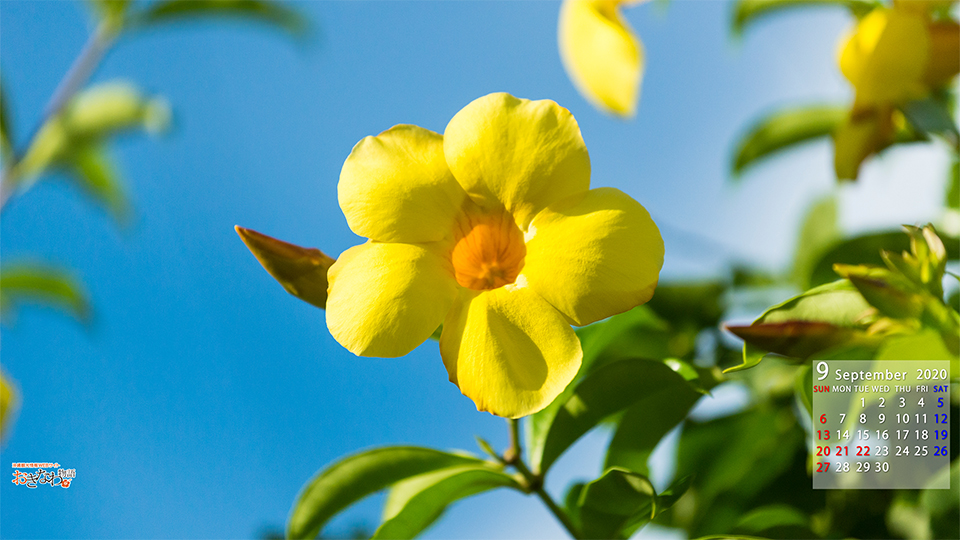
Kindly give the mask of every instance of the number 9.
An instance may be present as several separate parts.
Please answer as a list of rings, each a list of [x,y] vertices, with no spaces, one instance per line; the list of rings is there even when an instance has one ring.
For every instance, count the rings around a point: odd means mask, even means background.
[[[817,365],[816,369],[817,373],[821,375],[817,380],[822,380],[826,378],[829,372],[828,367],[826,362],[821,361]]]

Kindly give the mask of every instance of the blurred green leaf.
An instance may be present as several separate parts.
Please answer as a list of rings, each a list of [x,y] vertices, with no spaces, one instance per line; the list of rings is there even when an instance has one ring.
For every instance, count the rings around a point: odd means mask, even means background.
[[[398,482],[390,491],[385,505],[383,522],[372,537],[376,539],[413,539],[440,517],[448,505],[460,499],[496,488],[509,487],[522,491],[521,486],[514,477],[488,465],[465,465],[427,473]]]
[[[70,137],[76,140],[86,140],[91,139],[102,140],[123,131],[133,129],[145,129],[151,132],[161,131],[167,127],[170,115],[169,106],[163,98],[146,96],[132,84],[121,81],[112,81],[87,88],[75,96],[66,106],[61,116]]]
[[[691,490],[697,503],[695,516],[697,520],[724,520],[727,525],[714,521],[712,530],[729,530],[748,507],[738,507],[743,503],[750,502],[791,466],[795,455],[805,457],[805,434],[799,427],[790,408],[752,408],[740,413],[706,422],[687,421],[684,425],[677,454],[677,475],[697,474]],[[725,513],[712,513],[714,502],[728,508],[740,508],[739,512],[730,515]]]
[[[671,282],[661,283],[657,286],[654,296],[646,305],[658,315],[675,326],[683,326],[688,325],[700,328],[714,327],[718,325],[724,311],[723,299],[728,287],[726,283],[718,281],[698,281],[694,282]]]
[[[247,247],[269,274],[282,285],[288,293],[321,309],[325,308],[327,296],[327,270],[336,261],[316,248],[305,248],[273,238],[253,230],[235,226],[236,231]]]
[[[950,177],[948,185],[948,189],[946,195],[945,206],[952,209],[960,209],[960,160],[955,158],[952,163],[950,169]]]
[[[942,476],[949,475],[949,483],[950,489],[924,489],[920,495],[920,504],[928,513],[930,517],[930,528],[934,538],[960,538],[960,522],[956,519],[960,511],[960,460],[954,459],[949,466],[944,468],[937,476],[929,481],[931,486],[943,480]]]
[[[130,129],[145,129],[150,132],[164,129],[169,120],[169,106],[160,98],[148,98],[131,85],[120,81],[102,84],[86,89],[71,100],[60,114],[46,121],[39,130],[13,172],[13,176],[18,184],[28,185],[52,167],[71,166],[70,159],[74,153],[86,146],[96,146],[106,142],[108,138]]]
[[[824,252],[813,266],[809,276],[809,286],[816,286],[835,281],[837,276],[833,269],[834,264],[858,264],[883,265],[884,262],[880,255],[881,250],[887,250],[897,252],[909,249],[909,238],[901,232],[895,231],[865,234],[844,240],[834,245]]]
[[[287,538],[314,538],[329,519],[358,500],[408,478],[441,469],[467,465],[481,466],[484,462],[471,456],[452,454],[427,448],[398,446],[373,449],[343,459],[321,471],[305,485],[293,506],[287,526]]]
[[[259,21],[283,30],[296,37],[302,36],[309,28],[308,22],[298,11],[278,2],[254,0],[161,0],[151,4],[137,15],[134,24],[145,26],[204,17],[238,17]]]
[[[583,358],[578,375],[582,376],[612,361],[630,357],[639,357],[655,359],[671,356],[669,350],[670,326],[653,312],[649,307],[644,305],[602,321],[576,330],[583,352]]]
[[[796,107],[774,112],[757,121],[738,142],[733,167],[733,173],[735,179],[747,168],[762,159],[782,150],[806,141],[830,135],[844,120],[847,114],[847,107],[831,105],[809,105],[801,107]],[[763,2],[771,4],[775,2]]]
[[[772,504],[751,510],[740,519],[737,525],[737,530],[749,533],[762,533],[769,532],[773,529],[786,529],[792,532],[799,530],[806,533],[805,537],[812,537],[809,527],[810,518],[799,510],[791,506],[783,504]],[[773,537],[782,537],[780,534]]]
[[[751,343],[752,339],[748,340],[739,335],[740,333],[749,332],[756,332],[756,330],[746,330],[751,327],[733,327],[727,326],[727,329],[745,341],[742,350],[742,363],[728,368],[724,369],[723,373],[731,373],[751,368],[759,364],[765,357],[768,353],[767,349],[761,348]],[[766,333],[776,335],[775,331],[766,330]],[[766,336],[761,335],[753,337],[762,339]],[[734,332],[733,328],[740,328]]]
[[[8,433],[13,422],[13,418],[19,405],[19,395],[16,388],[3,372],[0,372],[0,442],[4,441]]]
[[[33,302],[37,302],[61,308],[78,320],[84,322],[89,321],[90,309],[88,297],[80,283],[68,272],[55,266],[28,263],[7,264],[0,269],[0,312],[5,323],[12,318],[20,304]]]
[[[112,25],[116,28],[121,28],[124,18],[130,4],[130,0],[87,0],[100,19]]]
[[[2,84],[2,78],[0,78],[0,157],[5,163],[13,157],[13,149],[11,123],[7,101],[7,93]]]
[[[651,482],[643,475],[621,468],[607,468],[601,477],[587,484],[582,491],[578,502],[581,525],[580,533],[586,538],[620,538],[622,530],[632,521],[646,522],[652,519],[656,510],[656,492]]]
[[[808,279],[813,268],[824,251],[837,241],[842,236],[838,223],[838,213],[836,197],[832,194],[815,202],[808,210],[800,229],[794,254],[792,274],[793,281],[802,289],[807,289],[810,285]]]
[[[604,468],[621,467],[643,474],[649,474],[647,462],[654,448],[665,435],[687,416],[689,411],[702,395],[698,392],[680,375],[662,372],[658,389],[650,392],[630,406],[617,424],[613,437],[608,446]]]
[[[657,392],[665,385],[674,383],[678,378],[677,374],[662,362],[640,359],[625,359],[604,365],[583,378],[569,395],[563,395],[543,410],[529,418],[527,443],[531,466],[535,473],[545,473],[557,458],[580,437],[607,417],[623,410]]]
[[[122,180],[102,145],[85,145],[75,149],[69,159],[73,165],[74,175],[81,187],[92,197],[101,204],[121,223],[126,222],[131,214],[131,205],[125,193]]]
[[[812,371],[810,366],[805,365],[800,367],[797,372],[795,379],[795,393],[798,398],[799,402],[804,408],[808,414],[812,414],[812,385],[813,387]]]
[[[907,119],[916,131],[923,133],[940,135],[954,148],[960,147],[960,134],[946,105],[931,97],[912,101],[905,104],[901,109]]]
[[[875,340],[864,332],[860,319],[872,309],[859,292],[848,280],[839,280],[812,289],[770,308],[749,326],[737,326],[727,325],[726,328],[752,346],[744,350],[744,364],[726,371],[734,371],[747,368],[760,362],[754,351],[760,349],[795,358],[804,358],[839,345],[866,344]]]
[[[722,534],[720,535],[716,535],[702,536],[694,540],[768,540],[762,537],[741,535]]]
[[[863,265],[849,265],[837,264],[834,269],[839,275],[849,280],[857,289],[868,303],[875,307],[884,315],[895,318],[919,318],[924,311],[926,301],[930,296],[905,277],[886,268],[876,267],[870,267]]]
[[[775,13],[789,9],[811,6],[838,6],[847,8],[854,14],[859,17],[864,15],[880,4],[876,1],[864,0],[739,0],[734,7],[732,25],[733,31],[738,35],[742,33],[748,25]]]
[[[884,341],[876,353],[876,360],[949,360],[951,364],[951,378],[957,378],[960,374],[960,358],[948,350],[939,332],[931,329],[926,329],[914,334],[909,335],[891,336]]]

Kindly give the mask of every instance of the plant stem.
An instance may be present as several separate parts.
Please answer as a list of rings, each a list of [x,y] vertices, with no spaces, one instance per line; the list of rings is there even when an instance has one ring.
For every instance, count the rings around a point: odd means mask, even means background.
[[[519,435],[519,422],[515,419],[507,419],[509,428],[510,446],[504,454],[503,461],[511,465],[522,475],[530,490],[534,492],[574,539],[580,539],[579,532],[565,511],[560,507],[556,503],[543,487],[543,477],[532,473],[523,460],[522,452]]]
[[[98,25],[59,84],[47,105],[42,118],[30,136],[26,148],[30,148],[37,134],[45,123],[60,114],[65,106],[86,83],[110,48],[118,34],[119,28],[115,22],[106,20]],[[21,153],[15,153],[4,167],[0,181],[0,212],[17,191],[14,172]]]

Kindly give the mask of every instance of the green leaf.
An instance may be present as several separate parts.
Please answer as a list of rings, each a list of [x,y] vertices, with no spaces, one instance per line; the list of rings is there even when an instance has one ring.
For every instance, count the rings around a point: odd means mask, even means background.
[[[574,482],[569,486],[565,495],[564,496],[564,507],[569,517],[576,527],[579,529],[581,524],[579,510],[579,500],[586,483],[582,482]]]
[[[833,245],[841,236],[838,220],[837,198],[832,194],[815,202],[808,211],[801,227],[794,255],[792,274],[793,281],[802,289],[806,289],[810,286],[808,278],[813,268],[825,250]]]
[[[960,522],[956,519],[960,505],[960,460],[954,459],[949,466],[944,468],[938,473],[938,477],[932,478],[929,483],[935,485],[943,480],[943,476],[949,475],[949,481],[950,489],[926,489],[921,492],[919,503],[927,511],[930,517],[930,525],[933,538],[955,538],[960,537]]]
[[[876,354],[876,360],[949,360],[951,363],[950,367],[951,377],[955,379],[960,376],[960,358],[950,352],[945,345],[939,332],[929,329],[925,329],[916,334],[892,336],[884,340]]]
[[[904,276],[885,268],[860,265],[848,265],[836,264],[835,271],[841,276],[848,279],[858,290],[867,302],[878,309],[880,313],[889,317],[904,319],[920,317],[924,311],[926,301],[933,298]]]
[[[582,376],[607,363],[624,358],[637,357],[656,359],[671,356],[669,347],[670,333],[670,326],[646,306],[639,306],[627,312],[616,315],[604,321],[580,328],[576,330],[583,352],[583,358],[578,375]]]
[[[799,510],[791,506],[783,504],[772,504],[752,510],[742,517],[737,524],[737,529],[749,533],[762,533],[771,529],[787,527],[808,529],[810,518]]]
[[[81,322],[89,321],[90,307],[88,298],[80,283],[67,271],[54,266],[26,263],[4,265],[0,270],[0,312],[4,321],[8,321],[15,313],[20,304],[30,302],[37,302],[61,308]]]
[[[620,538],[622,530],[632,521],[646,522],[652,519],[656,512],[656,492],[651,482],[643,475],[621,468],[608,468],[601,477],[589,483],[583,488],[578,505],[581,523],[581,532],[584,538]]]
[[[493,489],[507,487],[523,491],[521,486],[514,477],[487,465],[466,465],[427,473],[399,482],[390,490],[384,511],[384,520],[373,536],[374,539],[413,539],[440,517],[448,505],[460,499]]]
[[[647,461],[659,441],[685,417],[702,394],[698,392],[679,374],[662,372],[659,388],[646,394],[632,405],[618,422],[612,438],[608,446],[604,468],[621,467],[643,474],[649,474]]]
[[[336,261],[316,248],[305,248],[273,238],[253,230],[235,226],[235,230],[249,249],[268,273],[283,286],[288,293],[321,309],[325,308],[327,297],[327,270]]]
[[[535,473],[544,474],[558,457],[580,437],[610,415],[621,411],[657,392],[665,385],[674,383],[678,378],[677,374],[664,363],[652,360],[626,359],[604,365],[583,378],[566,398],[556,400],[543,411],[532,416],[528,431],[528,449],[531,465]]]
[[[13,418],[19,405],[19,394],[13,383],[7,378],[6,374],[0,371],[0,442],[3,441],[8,433],[13,422]]]
[[[944,104],[930,96],[923,99],[911,101],[901,108],[903,113],[914,129],[922,133],[940,135],[954,148],[960,147],[960,134],[950,112]]]
[[[909,238],[900,231],[890,231],[862,235],[844,240],[832,246],[823,253],[812,267],[808,278],[809,286],[816,286],[835,281],[837,276],[833,269],[834,264],[865,264],[877,266],[885,264],[880,255],[881,250],[898,252],[909,249]]]
[[[760,336],[753,335],[749,341],[740,334],[752,332],[751,327],[735,327],[727,326],[726,328],[739,337],[744,340],[742,356],[742,363],[725,369],[723,373],[731,373],[751,368],[759,364],[769,352],[765,349],[761,348],[751,343],[752,339],[758,339]]]
[[[956,210],[960,210],[960,160],[954,159],[950,168],[950,178],[946,195],[945,207]]]
[[[726,283],[718,281],[698,281],[694,282],[667,282],[658,284],[654,297],[645,305],[660,317],[677,327],[690,326],[698,328],[714,327],[719,323],[724,311],[724,296],[728,288]],[[683,356],[674,350],[672,356]]]
[[[733,13],[732,28],[737,35],[741,34],[749,24],[752,24],[759,20],[783,10],[809,6],[838,6],[847,8],[856,16],[861,17],[876,7],[880,2],[865,0],[739,0],[735,5]]]
[[[131,205],[125,193],[123,182],[104,148],[99,145],[84,145],[74,150],[69,159],[73,166],[74,176],[80,185],[90,196],[107,209],[116,220],[122,223],[127,221],[131,213]]]
[[[813,383],[811,367],[805,365],[798,370],[795,379],[795,393],[798,398],[799,402],[804,408],[808,414],[812,414],[812,389]]]
[[[118,29],[122,27],[124,18],[130,4],[130,0],[87,0],[100,19]]]
[[[764,350],[795,358],[807,358],[814,354],[840,345],[869,344],[875,340],[864,332],[860,319],[872,309],[859,292],[848,280],[840,280],[816,287],[769,309],[749,326],[726,326],[726,328],[752,346],[744,350],[744,364],[728,370],[733,372],[760,363],[756,351]]]
[[[5,162],[13,157],[13,153],[12,134],[10,117],[7,102],[7,93],[0,82],[0,158]]]
[[[150,132],[160,132],[168,126],[170,114],[168,103],[161,97],[149,97],[143,94],[134,85],[121,81],[112,81],[87,88],[72,99],[66,106],[61,116],[65,128],[73,140],[102,140],[123,131],[134,129],[144,129]]]
[[[358,500],[408,478],[441,469],[467,465],[483,465],[483,461],[470,456],[452,454],[431,449],[416,447],[384,447],[363,452],[346,458],[321,471],[305,485],[293,506],[287,526],[287,538],[314,538],[329,519]]]
[[[298,11],[278,2],[254,0],[162,0],[152,4],[136,16],[135,24],[146,26],[191,19],[199,17],[232,17],[245,18],[265,23],[276,27],[296,37],[302,36],[309,28],[308,22]]]
[[[818,138],[830,135],[846,119],[847,107],[832,105],[808,105],[774,112],[757,121],[738,142],[733,167],[733,173],[735,179],[747,168],[760,160],[792,146]]]

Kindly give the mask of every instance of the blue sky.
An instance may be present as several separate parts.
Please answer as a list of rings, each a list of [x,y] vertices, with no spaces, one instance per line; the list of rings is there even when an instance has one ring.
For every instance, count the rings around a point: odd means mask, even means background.
[[[798,220],[811,200],[834,189],[829,145],[820,142],[754,169],[738,186],[728,181],[729,156],[737,135],[761,112],[795,101],[848,101],[852,96],[835,66],[836,40],[849,23],[846,13],[832,9],[800,11],[758,24],[738,41],[729,36],[729,3],[698,1],[647,4],[625,11],[646,46],[648,63],[638,117],[626,122],[596,112],[574,91],[560,64],[556,44],[557,4],[549,2],[298,2],[318,32],[304,44],[258,25],[241,22],[189,22],[122,38],[95,75],[94,82],[123,79],[168,99],[174,110],[174,128],[163,137],[125,136],[111,145],[137,210],[132,223],[121,229],[59,176],[51,176],[5,210],[0,222],[2,262],[41,258],[73,268],[92,294],[95,318],[88,329],[48,308],[24,308],[14,326],[3,327],[2,367],[20,386],[23,403],[14,431],[2,451],[2,462],[51,460],[78,471],[70,489],[29,489],[0,481],[0,535],[5,538],[250,538],[266,527],[281,528],[299,488],[319,467],[371,445],[402,444],[475,450],[475,433],[505,447],[504,421],[480,412],[449,383],[434,342],[429,342],[402,359],[358,359],[335,343],[326,329],[323,312],[286,295],[259,266],[233,232],[235,223],[335,255],[362,241],[350,232],[336,202],[336,184],[343,161],[358,140],[404,122],[442,132],[448,120],[471,100],[497,90],[532,99],[550,98],[573,111],[592,157],[592,186],[618,186],[646,206],[662,229],[667,249],[663,279],[719,275],[728,262],[743,260],[775,269],[788,265]],[[0,5],[0,60],[15,136],[20,145],[38,121],[47,100],[87,38],[91,19],[85,3],[4,0]],[[895,151],[869,164],[859,184],[840,189],[844,226],[853,231],[937,218],[946,156],[934,146]],[[533,498],[496,492],[462,502],[427,536],[436,538],[563,537],[563,532]],[[570,479],[598,474],[604,434],[593,434],[564,457],[547,488],[559,494]],[[331,525],[342,534],[355,523],[377,525],[378,499],[359,504]]]

